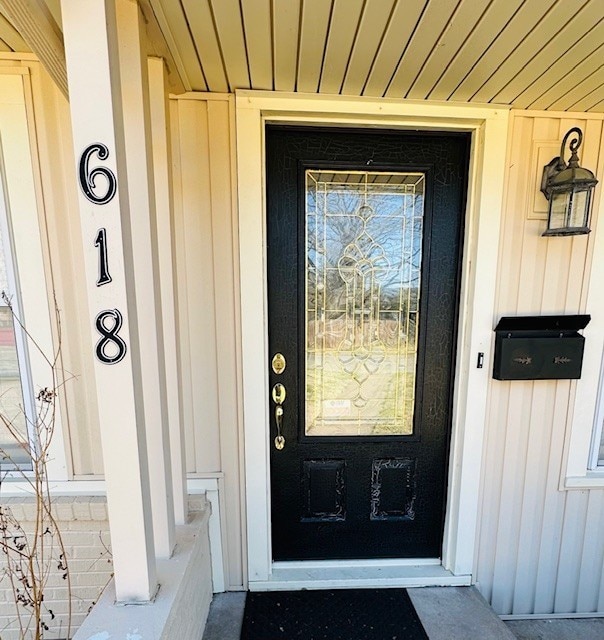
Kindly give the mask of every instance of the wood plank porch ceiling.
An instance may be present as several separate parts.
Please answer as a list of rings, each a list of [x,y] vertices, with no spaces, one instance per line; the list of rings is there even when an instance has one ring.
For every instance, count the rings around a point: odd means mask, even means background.
[[[381,97],[507,104],[520,108],[604,112],[604,0],[150,0],[167,40],[175,43],[188,85],[196,91],[228,92],[238,88]]]
[[[144,0],[154,13],[186,89],[228,93],[238,88],[426,100],[504,104],[525,109],[604,112],[604,0]],[[18,33],[0,15],[0,50],[27,51]],[[36,0],[44,3],[60,25],[60,0]]]

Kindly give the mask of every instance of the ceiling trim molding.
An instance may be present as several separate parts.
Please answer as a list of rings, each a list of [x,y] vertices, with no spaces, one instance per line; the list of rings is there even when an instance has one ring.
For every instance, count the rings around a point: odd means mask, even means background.
[[[58,26],[42,0],[0,0],[0,11],[12,24],[27,44],[39,59],[64,95],[68,97],[68,89],[64,47],[61,32]]]

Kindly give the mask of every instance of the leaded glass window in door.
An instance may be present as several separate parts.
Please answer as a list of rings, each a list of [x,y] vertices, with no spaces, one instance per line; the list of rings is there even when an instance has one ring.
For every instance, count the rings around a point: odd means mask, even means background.
[[[416,380],[424,205],[425,176],[421,173],[397,173],[306,170],[306,238],[305,257],[306,361],[305,365],[306,436],[378,436],[412,435]]]

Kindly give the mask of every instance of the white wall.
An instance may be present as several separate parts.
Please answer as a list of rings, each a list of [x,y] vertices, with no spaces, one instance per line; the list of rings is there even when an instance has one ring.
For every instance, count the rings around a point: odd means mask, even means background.
[[[570,409],[578,386],[585,381],[491,381],[484,454],[477,577],[481,590],[499,614],[604,612],[604,489],[562,490],[565,469],[565,444],[573,427]],[[499,281],[493,322],[503,315],[575,314],[593,311],[585,306],[593,260],[603,262],[604,256],[592,254],[596,231],[588,236],[543,238],[547,204],[539,189],[542,167],[559,153],[561,139],[571,126],[580,126],[586,136],[580,154],[581,164],[595,171],[599,166],[599,181],[603,181],[602,117],[545,113],[515,112],[512,120],[508,150],[508,173],[499,255]],[[595,203],[592,229],[598,225],[598,199]],[[592,326],[602,325],[603,318],[593,317]],[[588,336],[586,349],[595,348]]]

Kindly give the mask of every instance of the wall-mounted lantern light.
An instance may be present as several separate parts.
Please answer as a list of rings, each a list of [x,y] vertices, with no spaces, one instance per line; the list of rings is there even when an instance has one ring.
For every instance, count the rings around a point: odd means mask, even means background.
[[[582,143],[583,134],[580,128],[574,127],[567,132],[563,139],[559,157],[555,158],[544,168],[541,186],[541,190],[549,201],[547,230],[541,235],[546,236],[560,236],[586,234],[590,232],[589,223],[589,215],[593,191],[598,181],[590,170],[580,167],[577,152]],[[574,133],[576,137],[569,144],[571,155],[567,165],[564,158],[566,145],[569,138]]]

